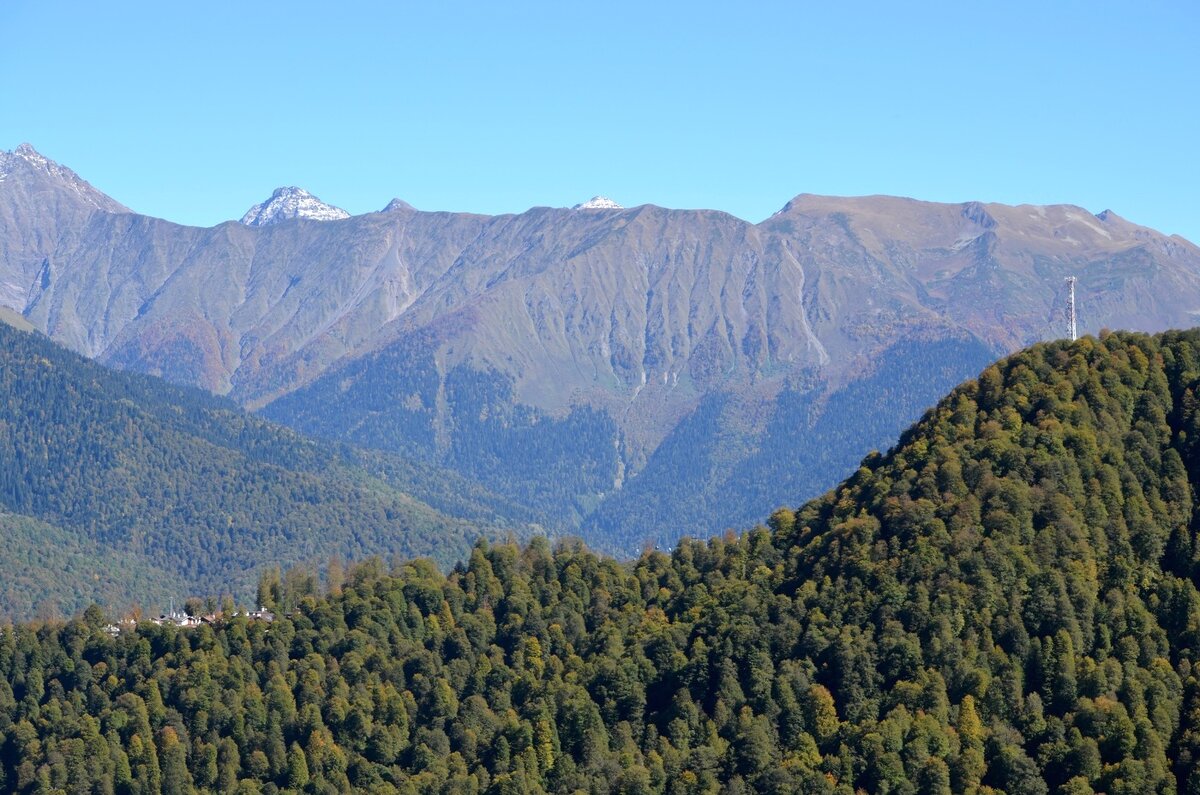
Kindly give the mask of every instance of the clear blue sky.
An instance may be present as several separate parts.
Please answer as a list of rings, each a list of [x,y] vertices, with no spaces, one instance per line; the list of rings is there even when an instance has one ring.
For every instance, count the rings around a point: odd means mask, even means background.
[[[6,0],[0,4],[0,149],[28,141],[133,209],[182,222],[207,225],[238,216],[277,186],[297,184],[354,213],[376,210],[396,195],[420,208],[509,213],[537,205],[568,205],[602,193],[622,203],[719,208],[757,222],[797,193],[896,194],[941,201],[1070,202],[1200,240],[1200,4],[1193,2],[704,3],[584,2],[427,3],[73,2]]]

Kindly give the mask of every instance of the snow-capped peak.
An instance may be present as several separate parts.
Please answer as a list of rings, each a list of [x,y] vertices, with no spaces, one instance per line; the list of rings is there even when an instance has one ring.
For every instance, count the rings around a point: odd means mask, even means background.
[[[625,209],[615,201],[603,196],[596,196],[587,201],[576,205],[571,209],[576,210],[609,209]]]
[[[241,223],[250,226],[264,226],[295,218],[302,218],[321,221],[338,220],[349,218],[349,212],[322,202],[316,197],[304,189],[292,186],[277,188],[267,201],[253,206],[241,219]]]

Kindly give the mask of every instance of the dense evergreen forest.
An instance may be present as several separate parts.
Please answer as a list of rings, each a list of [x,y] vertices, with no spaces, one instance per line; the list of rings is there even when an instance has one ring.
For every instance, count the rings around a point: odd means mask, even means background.
[[[162,605],[171,585],[175,594],[234,592],[249,598],[257,571],[265,566],[397,552],[407,556],[432,555],[446,565],[466,555],[479,532],[522,532],[519,510],[461,479],[384,456],[306,440],[294,432],[247,414],[228,401],[146,376],[111,371],[51,343],[40,335],[18,331],[0,323],[0,523],[9,541],[0,558],[0,617],[28,617],[60,607],[68,615],[83,607],[77,599],[91,598],[115,610],[132,604]],[[409,484],[438,505],[438,510],[405,492]],[[28,531],[35,520],[43,530]]]
[[[113,611],[160,604],[166,605],[171,597],[179,595],[177,578],[134,555],[127,555],[74,533],[29,517],[0,513],[0,621],[17,617],[48,619],[75,615],[91,604],[108,605]]]
[[[1195,539],[1195,478],[1200,469],[1200,332],[1123,335],[1038,346],[1005,360],[951,393],[884,456],[873,455],[837,490],[742,536],[690,541],[624,565],[569,543],[477,544],[467,560],[446,574],[430,561],[331,569],[325,596],[310,574],[266,575],[259,590],[278,615],[274,623],[235,617],[218,626],[181,629],[143,625],[112,638],[98,609],[66,624],[28,624],[0,632],[0,790],[20,792],[132,792],[855,793],[1062,795],[1200,792],[1200,548]]]

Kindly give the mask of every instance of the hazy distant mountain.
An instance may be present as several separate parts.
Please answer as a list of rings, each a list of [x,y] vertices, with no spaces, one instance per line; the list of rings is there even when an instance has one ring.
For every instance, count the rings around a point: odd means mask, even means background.
[[[1106,326],[1153,330],[1194,324],[1200,305],[1200,248],[1119,218],[1068,206],[943,205],[888,197],[836,198],[801,195],[760,225],[714,211],[601,205],[596,211],[542,208],[501,216],[422,212],[395,201],[385,211],[321,223],[225,224],[204,230],[128,213],[114,202],[106,213],[47,170],[14,169],[0,187],[0,283],[7,285],[1,301],[61,342],[110,364],[205,387],[306,431],[397,451],[452,467],[493,489],[623,544],[711,531],[816,493],[833,483],[871,446],[885,445],[943,391],[979,370],[995,353],[1063,333],[1064,277],[1077,275],[1081,332]]]
[[[1063,333],[1064,277],[1077,275],[1081,331],[1097,331],[1103,326],[1152,330],[1193,325],[1200,309],[1200,248],[1184,239],[1133,224],[1107,210],[1097,215],[1071,205],[1040,206],[969,203],[951,206],[891,197],[836,198],[800,195],[759,226],[823,263],[815,290],[827,296],[832,307],[854,306],[851,296],[865,297],[879,317],[890,311],[899,319],[934,313],[1008,349]],[[823,337],[835,327],[858,323],[813,321]],[[859,316],[864,320],[873,313],[869,308]]]

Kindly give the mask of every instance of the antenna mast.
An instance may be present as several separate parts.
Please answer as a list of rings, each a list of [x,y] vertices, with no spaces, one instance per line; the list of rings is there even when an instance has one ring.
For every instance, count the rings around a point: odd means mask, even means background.
[[[1077,341],[1077,322],[1075,292],[1075,286],[1077,280],[1075,276],[1070,276],[1065,279],[1069,287],[1068,306],[1068,330],[1071,341]]]

